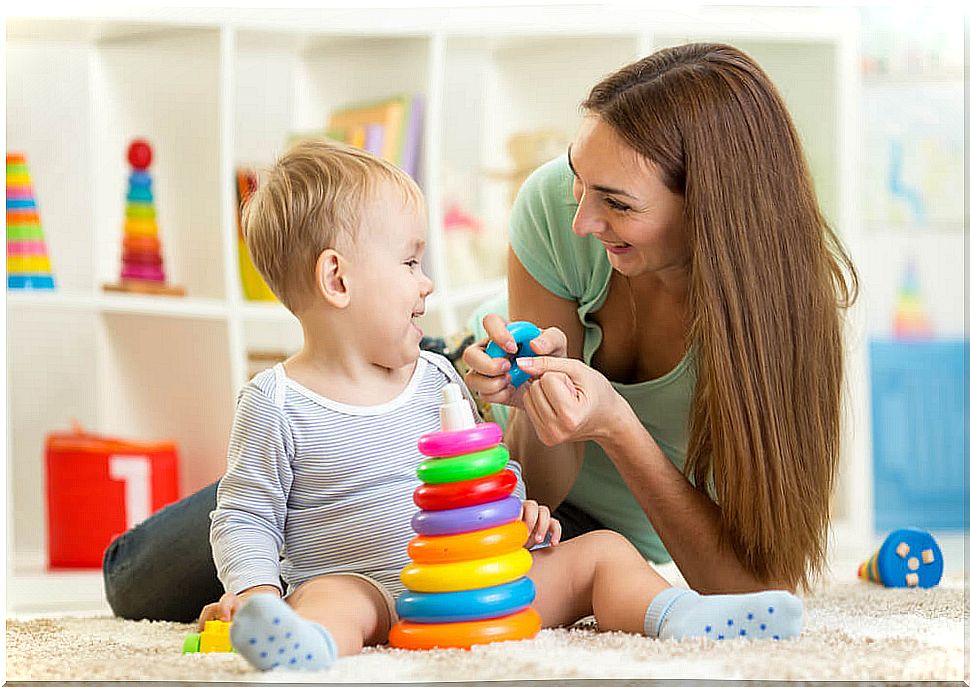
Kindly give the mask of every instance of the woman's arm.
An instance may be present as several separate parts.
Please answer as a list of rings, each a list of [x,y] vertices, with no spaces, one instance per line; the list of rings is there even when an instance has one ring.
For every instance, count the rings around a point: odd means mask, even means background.
[[[786,587],[783,583],[757,580],[740,562],[724,529],[719,508],[706,494],[694,488],[685,476],[668,460],[627,403],[613,388],[603,375],[578,361],[551,357],[537,357],[518,364],[537,378],[530,387],[525,404],[541,443],[554,446],[567,442],[594,440],[604,448],[690,586],[701,593],[743,592]]]

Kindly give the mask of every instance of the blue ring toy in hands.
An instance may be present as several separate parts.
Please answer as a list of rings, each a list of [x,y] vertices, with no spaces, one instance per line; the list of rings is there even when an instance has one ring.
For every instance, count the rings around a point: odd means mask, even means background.
[[[517,321],[507,323],[507,328],[518,346],[517,352],[513,354],[506,351],[494,341],[490,341],[485,349],[486,354],[493,358],[507,358],[512,365],[509,372],[513,387],[520,387],[530,376],[518,367],[516,360],[522,357],[532,357],[536,355],[532,350],[529,344],[533,339],[540,335],[541,331],[536,325],[526,321]]]

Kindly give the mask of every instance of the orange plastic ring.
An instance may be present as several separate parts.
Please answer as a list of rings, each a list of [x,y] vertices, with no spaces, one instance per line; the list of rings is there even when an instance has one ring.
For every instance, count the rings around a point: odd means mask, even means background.
[[[425,650],[437,648],[448,648],[469,649],[472,645],[503,641],[529,639],[535,636],[541,628],[541,618],[534,608],[530,607],[513,614],[486,620],[449,623],[426,624],[403,621],[393,626],[389,634],[389,641],[392,647],[415,650]]]
[[[123,249],[128,250],[150,252],[159,252],[161,244],[157,236],[133,236],[129,235],[123,237]]]
[[[412,539],[408,546],[408,557],[416,563],[445,563],[497,556],[519,549],[525,544],[530,530],[522,520],[491,528],[462,534],[438,536],[419,536]]]

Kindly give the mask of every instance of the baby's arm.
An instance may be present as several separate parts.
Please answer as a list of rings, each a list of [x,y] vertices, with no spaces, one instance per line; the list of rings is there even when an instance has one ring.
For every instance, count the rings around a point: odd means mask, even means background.
[[[264,392],[251,383],[241,392],[234,419],[229,445],[227,470],[218,489],[216,510],[211,513],[210,539],[218,575],[227,593],[216,606],[216,611],[233,613],[241,597],[261,592],[280,594],[280,558],[286,514],[286,503],[292,480],[290,460],[292,441],[287,421],[282,412]]]

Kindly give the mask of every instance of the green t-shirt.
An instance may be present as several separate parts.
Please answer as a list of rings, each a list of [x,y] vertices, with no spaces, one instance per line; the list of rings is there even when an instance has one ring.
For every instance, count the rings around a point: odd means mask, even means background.
[[[511,248],[530,275],[553,294],[577,302],[577,312],[584,327],[583,361],[589,365],[602,340],[602,329],[588,317],[604,304],[613,271],[602,243],[590,236],[579,237],[570,228],[578,206],[572,194],[573,176],[564,155],[538,168],[522,186],[512,210],[509,236]],[[609,458],[597,443],[586,442],[584,465],[566,500],[628,538],[647,559],[659,563],[670,561],[670,557],[648,519]],[[692,350],[675,368],[660,378],[634,384],[611,383],[621,396],[625,398],[668,459],[683,472],[688,436],[688,419],[696,377]],[[507,313],[507,298],[483,304],[473,316],[472,326],[478,338],[483,338],[482,315],[487,312]],[[495,407],[494,417],[503,425],[507,419],[506,408]]]

